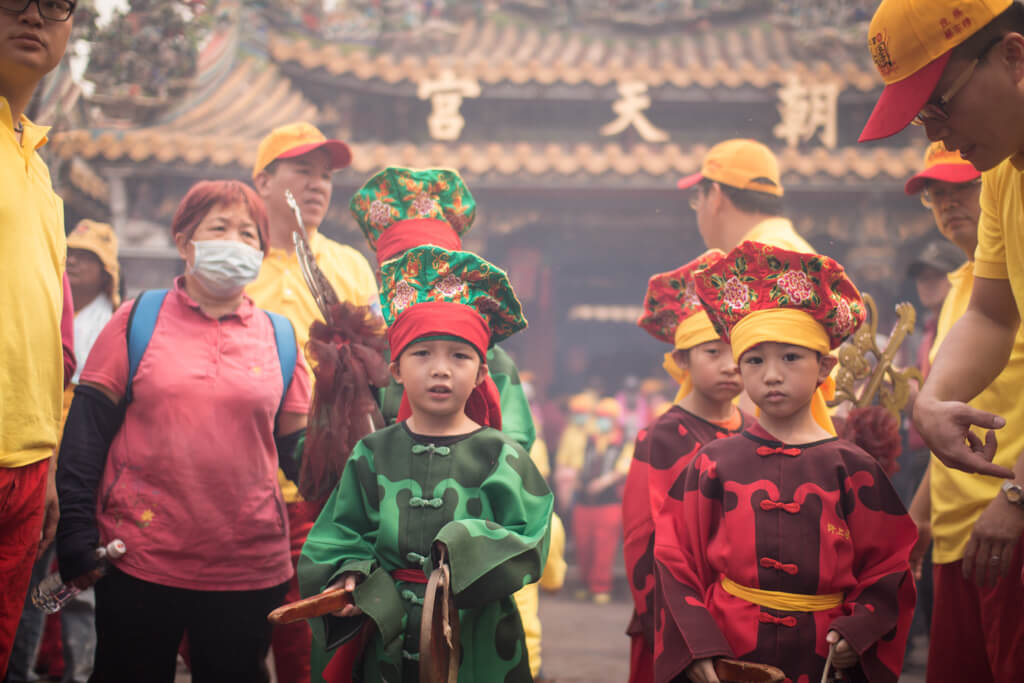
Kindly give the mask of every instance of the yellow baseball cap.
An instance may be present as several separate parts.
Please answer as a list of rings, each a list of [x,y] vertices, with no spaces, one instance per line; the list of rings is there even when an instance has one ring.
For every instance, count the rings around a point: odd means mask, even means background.
[[[704,158],[700,172],[681,179],[677,184],[678,189],[687,189],[695,185],[704,178],[739,189],[755,191],[781,197],[784,192],[780,177],[778,162],[775,156],[766,145],[751,139],[732,139],[718,143],[710,149]]]
[[[928,180],[935,180],[952,183],[965,183],[975,181],[981,177],[981,173],[969,162],[963,159],[958,152],[949,152],[942,141],[937,141],[928,146],[924,156],[922,170],[908,180],[905,185],[905,193],[909,195],[917,194],[923,189]]]
[[[108,294],[115,307],[119,304],[118,285],[120,272],[118,260],[118,239],[112,227],[108,224],[86,219],[82,219],[67,237],[66,244],[68,249],[78,249],[88,251],[96,255],[111,278]]]
[[[896,134],[908,125],[929,100],[949,60],[951,51],[1007,9],[1014,0],[882,0],[869,26],[868,45],[873,60],[886,85],[859,138],[860,142],[884,138]]]
[[[297,122],[275,128],[259,143],[256,162],[252,172],[253,179],[274,160],[298,157],[320,148],[326,148],[330,156],[331,170],[336,170],[348,166],[351,161],[351,151],[347,144],[339,140],[329,139],[316,127],[306,122]]]

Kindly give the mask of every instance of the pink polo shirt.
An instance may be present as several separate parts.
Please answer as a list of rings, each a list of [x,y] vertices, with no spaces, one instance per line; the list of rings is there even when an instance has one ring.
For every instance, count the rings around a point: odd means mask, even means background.
[[[102,543],[121,537],[129,550],[117,567],[138,579],[173,587],[197,590],[254,590],[281,584],[291,577],[287,518],[277,479],[278,458],[273,438],[274,423],[284,386],[272,326],[267,316],[245,295],[239,310],[216,321],[205,314],[183,288],[183,278],[179,278],[165,300],[149,344],[133,380],[134,399],[111,446],[97,498],[97,519]],[[96,340],[80,380],[100,384],[123,396],[129,374],[125,329],[133,301],[122,304]],[[309,376],[301,352],[283,408],[284,412],[307,413],[310,394]]]

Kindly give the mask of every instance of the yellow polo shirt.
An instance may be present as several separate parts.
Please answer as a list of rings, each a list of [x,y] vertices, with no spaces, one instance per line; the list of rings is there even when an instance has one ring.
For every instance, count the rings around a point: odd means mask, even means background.
[[[947,467],[932,455],[931,462],[931,518],[934,543],[933,563],[948,564],[961,559],[975,523],[988,504],[998,495],[1002,479],[963,472]],[[1016,337],[1009,361],[995,381],[969,403],[972,407],[1004,416],[1007,426],[998,431],[998,449],[993,462],[1011,468],[1024,447],[1024,403],[1019,400],[1024,381],[1024,328]],[[952,286],[939,314],[935,341],[930,354],[933,361],[943,340],[954,323],[966,312],[970,298],[976,269],[969,261],[948,276]],[[984,438],[984,430],[976,430],[979,436]]]
[[[295,328],[297,344],[305,353],[312,380],[312,363],[306,348],[310,327],[314,320],[323,320],[318,307],[304,280],[294,248],[286,250],[273,248],[264,259],[257,280],[247,286],[246,291],[258,307],[283,315],[289,319]],[[315,231],[309,239],[310,246],[319,267],[324,273],[341,301],[348,301],[360,305],[378,306],[376,278],[367,260],[355,249],[332,240]],[[297,488],[279,473],[283,497],[289,503],[300,499]]]
[[[63,203],[53,190],[47,167],[36,151],[47,142],[48,127],[37,126],[23,116],[20,120],[24,130],[20,144],[13,130],[12,114],[6,99],[0,96],[0,323],[0,458],[0,467],[11,468],[24,466],[49,458],[56,446],[61,415],[63,383],[63,361],[60,330],[63,296],[62,279],[66,254]]]
[[[771,217],[758,224],[745,235],[741,241],[754,241],[792,251],[804,253],[817,253],[813,247],[796,231],[789,219],[782,217]]]

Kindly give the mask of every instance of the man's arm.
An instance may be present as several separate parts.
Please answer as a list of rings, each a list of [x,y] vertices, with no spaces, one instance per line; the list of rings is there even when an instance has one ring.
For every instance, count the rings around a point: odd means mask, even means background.
[[[1019,323],[1017,308],[1009,280],[997,280],[977,277],[974,282],[971,299],[966,313],[956,322],[943,342],[913,409],[914,424],[935,455],[948,466],[969,472],[1001,477],[1012,477],[1011,471],[987,461],[980,451],[971,449],[966,442],[967,432],[972,425],[990,429],[1001,428],[1006,423],[1002,417],[971,408],[965,403],[985,389],[1001,372],[1010,356]]]

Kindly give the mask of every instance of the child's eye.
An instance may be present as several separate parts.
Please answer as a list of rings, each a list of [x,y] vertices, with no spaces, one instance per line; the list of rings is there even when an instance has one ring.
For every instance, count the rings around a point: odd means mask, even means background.
[[[456,352],[454,355],[455,358],[461,360],[468,360],[472,357],[468,354],[460,352]]]
[[[754,365],[761,364],[762,360],[760,357],[752,356],[753,357],[747,357],[742,361],[746,364]]]
[[[422,349],[411,350],[411,355],[415,356],[424,357],[430,353],[426,350]]]
[[[801,358],[800,354],[792,352],[784,354],[783,359],[788,362],[794,362],[800,360]]]

